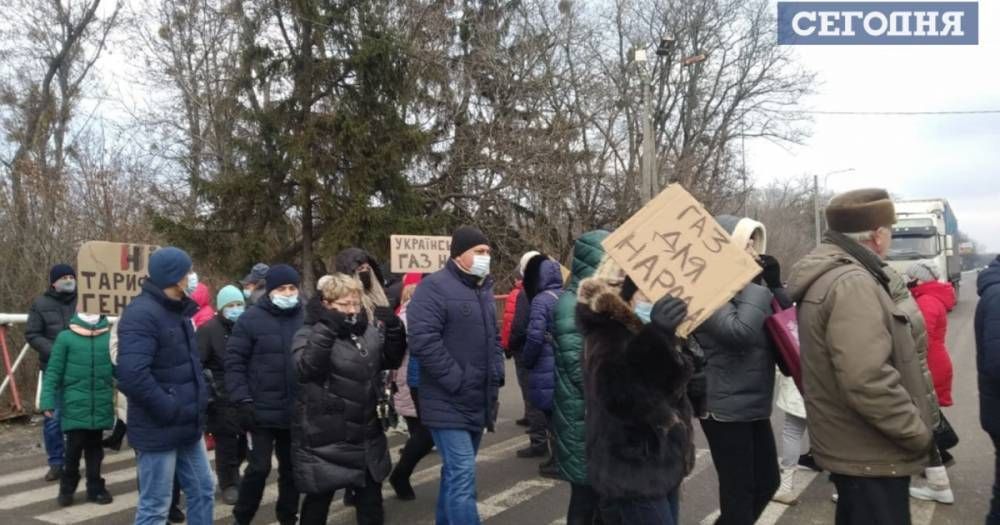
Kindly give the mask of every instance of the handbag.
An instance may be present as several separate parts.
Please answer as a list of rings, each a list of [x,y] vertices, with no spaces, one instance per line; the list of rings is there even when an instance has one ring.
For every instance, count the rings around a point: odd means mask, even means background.
[[[802,380],[799,339],[797,315],[797,308],[793,306],[784,310],[776,300],[772,300],[772,306],[774,313],[765,320],[765,327],[776,350],[776,359],[783,373],[791,377],[798,388],[800,393],[804,392]]]
[[[935,444],[937,445],[938,449],[942,451],[954,448],[959,442],[959,438],[950,423],[942,413],[940,417],[940,421],[939,425],[935,427],[933,432]]]

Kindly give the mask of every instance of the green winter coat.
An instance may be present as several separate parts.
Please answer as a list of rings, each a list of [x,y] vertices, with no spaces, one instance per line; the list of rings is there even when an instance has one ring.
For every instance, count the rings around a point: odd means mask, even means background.
[[[103,315],[96,325],[87,324],[74,314],[69,328],[59,333],[53,345],[51,355],[45,372],[40,407],[43,411],[53,410],[57,405],[57,400],[61,398],[60,423],[63,431],[76,430],[95,430],[112,428],[115,420],[114,409],[113,372],[109,348],[110,336],[109,323]]]
[[[586,464],[586,437],[584,421],[585,413],[583,360],[584,356],[583,339],[577,329],[575,315],[578,288],[581,281],[593,275],[605,256],[601,243],[609,234],[604,231],[593,231],[583,235],[576,241],[573,252],[572,277],[569,285],[556,305],[554,335],[557,343],[555,348],[556,380],[553,408],[553,418],[555,433],[555,452],[558,466],[565,480],[582,485],[589,485]]]

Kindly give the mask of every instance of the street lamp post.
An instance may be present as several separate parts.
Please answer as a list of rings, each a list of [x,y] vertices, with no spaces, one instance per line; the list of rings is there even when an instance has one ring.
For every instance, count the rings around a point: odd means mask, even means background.
[[[642,160],[638,194],[642,205],[646,204],[655,196],[657,183],[655,174],[656,164],[656,158],[652,104],[652,93],[648,70],[646,66],[647,58],[645,49],[634,49],[633,61],[638,65],[640,79],[642,86],[642,130],[643,138],[641,147],[642,153]],[[674,39],[666,37],[660,40],[656,50],[656,56],[660,58],[669,56],[674,46]],[[704,61],[707,55],[702,54],[696,54],[685,58],[680,63],[683,68]]]
[[[815,230],[815,243],[817,247],[821,244],[821,218],[819,174],[814,174],[814,208]],[[851,168],[843,169],[830,172],[824,175],[824,187],[830,175],[856,171],[853,167]]]

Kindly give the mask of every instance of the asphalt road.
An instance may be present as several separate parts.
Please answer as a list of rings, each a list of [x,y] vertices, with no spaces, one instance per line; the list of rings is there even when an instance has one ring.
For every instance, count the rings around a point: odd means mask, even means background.
[[[949,470],[957,504],[949,506],[914,501],[912,505],[914,525],[982,523],[988,505],[993,477],[993,446],[979,426],[973,333],[973,315],[976,303],[974,286],[975,274],[966,274],[959,304],[950,316],[948,343],[955,369],[954,395],[955,406],[945,411],[962,440],[954,452],[957,464]],[[481,517],[490,524],[562,524],[569,498],[569,485],[537,476],[537,461],[516,458],[515,450],[527,444],[527,438],[513,422],[519,415],[519,395],[513,383],[502,391],[501,422],[496,433],[485,436],[478,461],[478,487]],[[131,523],[137,499],[134,464],[130,450],[107,456],[103,472],[116,502],[106,507],[83,503],[61,510],[56,504],[57,485],[42,481],[45,459],[38,451],[0,461],[0,523],[24,525],[45,523],[114,525]],[[824,475],[811,475],[801,486],[800,504],[792,507],[772,503],[758,524],[833,524],[835,505],[829,500],[834,488]],[[698,464],[683,486],[680,521],[685,524],[713,523],[718,507],[717,480],[704,437],[698,434]],[[433,523],[435,502],[439,480],[439,460],[434,453],[420,464],[413,480],[418,498],[413,502],[400,502],[385,489],[387,523],[405,524]],[[255,524],[274,523],[275,479],[273,475]],[[342,524],[353,523],[353,511],[336,502],[331,510],[330,523]],[[231,523],[230,508],[217,501],[216,523]],[[395,435],[389,439],[395,456],[405,436]],[[772,421],[776,434],[780,434],[781,414],[777,410]],[[508,363],[508,378],[514,378],[512,363]]]

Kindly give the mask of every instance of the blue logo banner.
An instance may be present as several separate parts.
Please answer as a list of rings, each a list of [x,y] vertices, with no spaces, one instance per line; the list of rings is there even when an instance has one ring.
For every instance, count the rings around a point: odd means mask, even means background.
[[[979,24],[978,2],[818,2],[778,2],[778,43],[784,45],[977,45]]]

